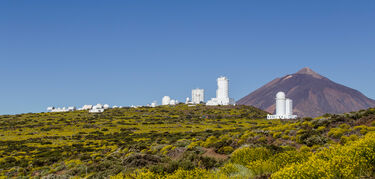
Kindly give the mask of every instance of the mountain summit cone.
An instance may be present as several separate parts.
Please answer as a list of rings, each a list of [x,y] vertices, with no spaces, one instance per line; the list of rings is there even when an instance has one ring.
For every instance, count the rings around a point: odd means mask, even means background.
[[[306,67],[304,68],[303,68],[296,73],[297,74],[303,74],[310,75],[316,78],[322,79],[325,78],[311,69],[307,67]]]
[[[257,107],[271,113],[275,113],[275,96],[278,91],[282,91],[286,93],[287,98],[292,99],[294,108],[293,112],[302,117],[308,116],[313,117],[320,116],[326,113],[331,113],[336,114],[349,112],[372,107],[375,107],[375,100],[368,98],[358,91],[334,82],[323,76],[313,71],[311,68],[306,67],[293,74],[287,75],[281,78],[277,78],[260,88],[239,100],[236,104],[245,105],[249,105]]]

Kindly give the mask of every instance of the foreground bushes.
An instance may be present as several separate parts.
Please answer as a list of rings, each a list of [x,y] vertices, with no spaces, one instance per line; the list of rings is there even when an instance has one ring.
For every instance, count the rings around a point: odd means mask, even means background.
[[[115,176],[109,177],[112,179],[124,179],[122,178],[131,179],[137,178],[144,179],[162,179],[160,178],[167,179],[179,179],[183,178],[188,179],[207,179],[226,178],[230,178],[225,175],[220,173],[214,173],[204,169],[196,168],[197,169],[190,170],[186,170],[180,169],[169,175],[166,175],[156,174],[147,170],[141,170],[137,171],[132,174],[128,175],[124,175],[121,173]]]
[[[348,145],[344,146],[338,145],[328,148],[316,153],[305,162],[293,164],[280,170],[272,175],[272,178],[353,178],[370,177],[374,175],[375,163],[375,133],[370,133],[361,139]]]
[[[171,179],[178,178],[241,178],[268,177],[277,179],[292,178],[370,178],[374,176],[375,166],[375,133],[369,133],[358,141],[351,142],[346,145],[341,145],[337,144],[319,151],[314,154],[307,150],[296,151],[294,150],[287,150],[283,152],[274,153],[269,149],[262,147],[253,148],[245,147],[235,150],[232,155],[231,161],[218,169],[214,170],[209,170],[198,168],[190,170],[179,169],[170,174],[154,173],[149,170],[139,170],[131,174],[125,175],[121,173],[110,178],[116,179],[129,178],[167,178]]]

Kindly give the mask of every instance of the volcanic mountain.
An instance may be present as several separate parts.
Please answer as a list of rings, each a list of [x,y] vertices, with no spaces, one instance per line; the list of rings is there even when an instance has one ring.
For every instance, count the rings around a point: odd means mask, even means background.
[[[257,107],[273,114],[275,111],[275,96],[278,91],[282,91],[286,93],[286,97],[293,100],[293,112],[301,117],[313,117],[320,116],[326,113],[336,114],[349,112],[372,107],[375,107],[375,100],[368,98],[358,91],[334,82],[320,75],[309,68],[304,68],[294,74],[288,75],[281,78],[277,78],[260,88],[239,100],[236,104],[245,105],[249,105]]]

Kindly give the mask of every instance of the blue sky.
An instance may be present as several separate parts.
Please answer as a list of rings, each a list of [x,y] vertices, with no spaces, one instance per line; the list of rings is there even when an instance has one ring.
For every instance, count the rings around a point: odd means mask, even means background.
[[[197,87],[205,89],[207,99],[215,95],[217,76],[224,75],[230,79],[230,95],[237,100],[275,78],[293,73],[306,66],[335,81],[360,91],[370,98],[375,98],[375,0],[351,1],[345,0],[319,1],[281,0],[257,1],[203,1],[199,0],[185,1],[114,1],[74,0],[54,1],[2,0],[0,6],[0,114],[8,114],[44,111],[47,106],[61,106],[106,103],[113,105],[142,105],[156,100],[160,103],[162,96],[168,95],[181,101],[191,95],[190,89]]]

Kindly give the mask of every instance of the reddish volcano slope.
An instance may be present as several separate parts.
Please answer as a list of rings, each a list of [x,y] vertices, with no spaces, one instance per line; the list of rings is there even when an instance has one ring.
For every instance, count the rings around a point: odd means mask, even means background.
[[[311,116],[309,117],[314,117],[322,115],[326,113],[335,113],[337,114],[375,107],[375,100],[368,98],[358,91],[336,83],[320,75],[308,68],[304,68],[294,74],[288,75],[281,78],[277,78],[260,88],[239,100],[236,104],[254,106],[272,113],[275,111],[275,96],[278,91],[285,91],[287,98],[293,99],[294,113],[302,117]]]

